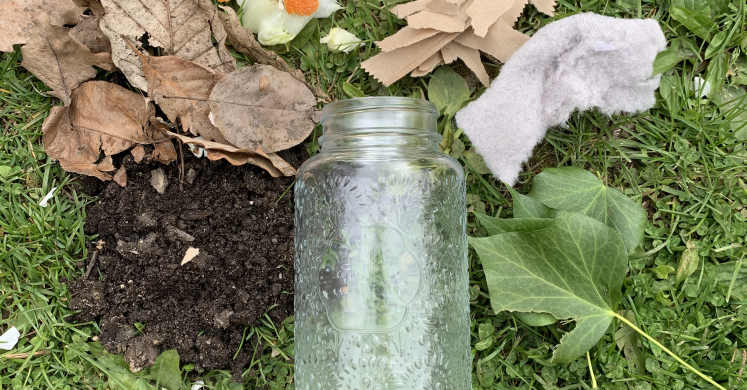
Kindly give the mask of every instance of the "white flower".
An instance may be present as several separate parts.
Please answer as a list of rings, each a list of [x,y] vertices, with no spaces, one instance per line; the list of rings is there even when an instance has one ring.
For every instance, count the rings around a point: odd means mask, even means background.
[[[51,200],[53,198],[54,194],[57,189],[57,187],[55,187],[51,189],[51,190],[39,203],[40,206],[44,208],[45,207],[47,207],[49,200]]]
[[[347,53],[358,48],[361,44],[359,39],[351,33],[343,29],[336,27],[331,29],[328,35],[320,39],[320,43],[326,43],[329,49],[334,52],[338,52],[341,51]]]
[[[711,86],[709,82],[698,76],[693,78],[692,86],[694,91],[699,92],[699,95],[701,98],[707,96],[711,91]]]
[[[0,349],[6,350],[10,350],[14,348],[18,341],[20,336],[20,332],[14,327],[11,327],[10,329],[0,336]]]
[[[204,386],[204,381],[200,380],[197,381],[196,380],[192,386],[191,385],[191,390],[199,390],[203,388]]]
[[[291,41],[306,25],[313,18],[325,18],[341,8],[336,0],[244,0],[242,4],[244,11],[243,26],[258,35],[258,41],[264,45],[284,44]]]

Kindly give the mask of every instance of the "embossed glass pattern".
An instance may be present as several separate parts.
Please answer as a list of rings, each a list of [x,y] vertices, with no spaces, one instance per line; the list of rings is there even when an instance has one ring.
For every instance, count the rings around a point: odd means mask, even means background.
[[[322,153],[308,160],[299,170],[295,190],[296,207],[295,308],[296,321],[295,382],[299,390],[468,390],[471,386],[465,187],[463,170],[457,162],[439,150],[440,137],[436,131],[437,112],[431,103],[418,99],[378,97],[346,100],[327,105],[323,112],[324,135],[320,139]]]

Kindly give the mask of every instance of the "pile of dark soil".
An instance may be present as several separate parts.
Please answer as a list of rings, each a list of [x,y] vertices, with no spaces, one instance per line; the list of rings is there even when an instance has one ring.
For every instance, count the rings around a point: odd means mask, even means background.
[[[250,165],[235,167],[223,161],[216,162],[196,158],[185,148],[183,171],[180,162],[166,166],[146,158],[137,165],[129,154],[121,159],[127,170],[128,182],[125,189],[114,183],[86,181],[83,190],[100,199],[87,208],[86,234],[100,236],[89,246],[89,275],[71,283],[71,308],[80,311],[74,320],[81,322],[101,319],[100,343],[111,353],[123,353],[133,369],[149,366],[163,350],[177,349],[183,363],[192,362],[200,369],[231,368],[235,375],[252,358],[253,342],[246,342],[235,361],[233,357],[239,347],[245,327],[258,324],[260,316],[267,312],[274,321],[280,321],[293,314],[293,249],[294,225],[291,187],[294,178],[273,178],[261,169]],[[160,168],[165,171],[169,183],[164,195],[158,194],[151,184],[151,171]],[[280,154],[297,168],[307,154],[300,148]],[[199,255],[185,265],[180,265],[189,247],[199,249]],[[185,179],[180,183],[180,171]]]

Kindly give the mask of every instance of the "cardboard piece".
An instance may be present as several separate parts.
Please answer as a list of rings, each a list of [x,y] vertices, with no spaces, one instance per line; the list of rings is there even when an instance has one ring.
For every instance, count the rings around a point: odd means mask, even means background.
[[[441,33],[415,44],[389,52],[381,53],[369,59],[361,64],[361,67],[375,77],[387,87],[412,71],[451,41],[459,34],[457,33]]]
[[[475,34],[481,37],[485,37],[490,27],[507,11],[513,6],[514,2],[513,0],[498,1],[492,0],[475,0],[467,10],[467,14],[471,19],[471,25],[475,32]]]
[[[460,58],[474,73],[483,84],[488,85],[489,77],[480,59],[480,51],[504,63],[522,44],[529,40],[528,36],[512,28],[530,1],[542,12],[551,16],[557,0],[415,0],[392,8],[391,12],[397,16],[407,20],[408,25],[395,34],[377,43],[382,52],[366,61],[361,66],[387,87],[409,73],[413,78],[426,75],[442,64],[449,64]]]

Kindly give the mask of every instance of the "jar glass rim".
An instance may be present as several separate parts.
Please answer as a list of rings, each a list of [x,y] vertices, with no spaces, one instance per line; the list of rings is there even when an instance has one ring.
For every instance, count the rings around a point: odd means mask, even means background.
[[[394,97],[378,96],[376,97],[367,97],[346,99],[333,102],[325,106],[322,111],[322,122],[330,118],[341,115],[371,110],[406,110],[430,112],[437,115],[438,111],[435,104],[429,101],[422,99],[403,97]]]

